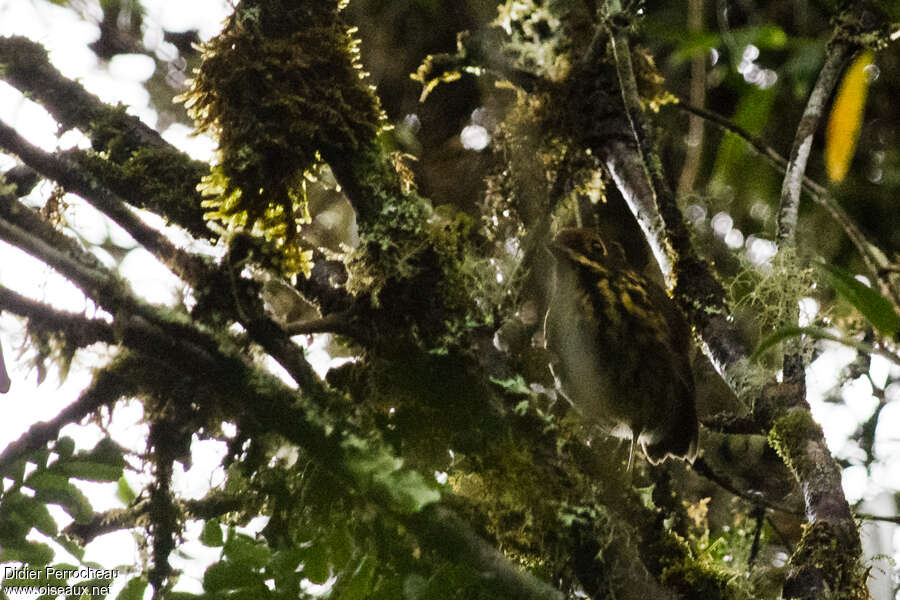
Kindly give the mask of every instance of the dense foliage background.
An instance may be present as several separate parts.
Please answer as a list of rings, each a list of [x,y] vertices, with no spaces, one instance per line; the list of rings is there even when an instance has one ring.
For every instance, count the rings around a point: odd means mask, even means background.
[[[37,571],[6,575],[2,585],[85,585],[84,576],[49,577],[46,565],[117,568],[87,577],[117,598],[648,598],[849,598],[896,597],[894,566],[872,554],[897,554],[897,543],[861,550],[858,523],[897,523],[900,302],[897,112],[899,6],[894,2],[628,2],[368,0],[334,1],[243,0],[228,8],[224,29],[166,30],[154,21],[155,3],[131,0],[33,2],[34,9],[71,12],[95,34],[87,44],[101,70],[142,54],[148,106],[113,106],[92,95],[91,82],[64,78],[37,38],[0,36],[0,76],[22,103],[38,103],[59,127],[50,148],[33,142],[26,123],[0,122],[0,232],[5,260],[0,266],[5,362],[12,376],[9,411],[32,403],[31,382],[82,377],[85,386],[49,417],[38,417],[0,453],[0,562]],[[556,392],[541,327],[553,287],[547,243],[558,229],[578,225],[622,246],[631,268],[664,285],[693,328],[693,362],[701,427],[699,459],[651,466],[640,456],[627,471],[628,449],[586,424]],[[74,285],[45,295],[14,265],[25,260],[17,247]],[[123,532],[134,533],[134,556],[92,556],[89,548]],[[162,265],[172,274],[147,286],[140,273]],[[206,135],[218,146],[214,155],[197,148]],[[177,134],[188,126],[202,135],[192,142]],[[646,379],[661,373],[648,361]]]

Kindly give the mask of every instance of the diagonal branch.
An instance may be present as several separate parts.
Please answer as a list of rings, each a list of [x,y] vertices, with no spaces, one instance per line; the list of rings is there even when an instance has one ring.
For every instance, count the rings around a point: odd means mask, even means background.
[[[893,265],[883,250],[876,245],[862,230],[825,187],[804,174],[802,181],[803,189],[813,201],[822,206],[843,229],[860,254],[873,280],[879,280],[883,293],[893,299],[895,306],[900,307],[900,280],[890,271]],[[718,113],[686,103],[681,102],[673,106],[707,120],[725,131],[739,136],[758,153],[784,174],[789,162],[763,139],[749,132]]]
[[[102,182],[89,178],[82,169],[57,156],[44,152],[24,139],[12,127],[0,122],[0,147],[16,155],[27,165],[47,177],[56,181],[67,190],[79,195],[131,234],[134,239],[148,250],[177,275],[188,280],[196,280],[196,273],[204,269],[204,262],[200,257],[192,255],[177,247],[162,234],[142,221],[126,204],[123,200],[108,190]]]
[[[856,45],[845,39],[836,36],[827,46],[826,59],[805,108],[796,132],[782,186],[778,224],[777,239],[780,246],[790,247],[796,245],[796,232],[801,188],[815,132],[824,113],[827,102],[847,62],[857,49]]]
[[[61,75],[51,63],[43,46],[22,36],[0,37],[0,64],[5,80],[42,105],[65,130],[77,128],[87,131],[115,110],[87,91],[79,84]],[[171,147],[158,132],[145,124],[138,117],[128,116],[129,134],[142,144],[156,148]]]
[[[103,180],[107,186],[134,206],[151,209],[200,238],[209,238],[211,234],[205,223],[196,185],[208,170],[206,163],[193,160],[163,139],[159,133],[134,116],[126,114],[123,108],[108,106],[78,83],[63,76],[50,62],[45,49],[39,44],[22,36],[0,37],[0,68],[4,80],[44,107],[64,130],[78,128],[88,136],[96,150],[110,150],[114,140],[116,152],[111,152],[110,161],[100,159],[83,161],[85,168]],[[119,163],[123,161],[134,170],[130,175]],[[116,153],[118,160],[111,158]]]
[[[611,22],[609,28],[617,77],[628,122],[637,146],[637,151],[629,144],[616,138],[603,140],[596,150],[605,163],[645,233],[648,241],[664,272],[668,264],[672,270],[666,274],[675,300],[699,333],[705,345],[705,349],[713,364],[726,380],[737,386],[733,368],[750,355],[741,333],[731,323],[724,289],[713,274],[709,264],[700,258],[695,249],[674,194],[663,173],[662,162],[655,148],[654,137],[640,98],[630,56],[630,41],[626,28]],[[591,60],[601,60],[598,55]]]

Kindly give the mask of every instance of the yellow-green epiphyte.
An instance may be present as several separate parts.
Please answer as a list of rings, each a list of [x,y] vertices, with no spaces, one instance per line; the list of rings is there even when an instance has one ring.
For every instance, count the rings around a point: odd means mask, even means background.
[[[346,25],[339,15],[344,3],[336,0],[242,0],[228,19],[222,32],[205,45],[203,61],[184,100],[200,131],[207,131],[219,138],[218,161],[201,186],[207,198],[208,217],[272,241],[279,251],[299,253],[296,235],[299,224],[307,216],[305,183],[322,160],[332,163],[371,149],[384,119],[376,97],[360,67],[354,29]],[[304,269],[305,261],[300,254],[284,262]]]

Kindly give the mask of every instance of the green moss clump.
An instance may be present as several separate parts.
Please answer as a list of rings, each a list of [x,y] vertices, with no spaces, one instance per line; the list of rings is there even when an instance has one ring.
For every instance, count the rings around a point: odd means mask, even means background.
[[[351,155],[372,150],[383,119],[376,96],[364,81],[353,31],[340,18],[342,3],[335,0],[243,0],[229,18],[222,33],[205,46],[203,61],[191,90],[183,98],[200,131],[210,131],[219,138],[219,161],[203,185],[210,217],[221,221],[235,229],[253,231],[286,251],[294,247],[298,211],[302,220],[306,213],[304,183],[320,161],[345,163]],[[302,256],[296,256],[296,267],[305,266]]]
[[[654,545],[654,553],[658,555],[659,563],[662,568],[660,575],[660,583],[687,597],[703,598],[707,600],[749,598],[748,594],[739,586],[734,572],[711,563],[709,559],[702,556],[694,557],[687,542],[673,532],[665,532]]]
[[[846,534],[837,530],[835,524],[820,520],[805,525],[801,540],[791,559],[791,567],[796,569],[799,565],[801,570],[813,569],[820,571],[827,586],[825,598],[839,598],[843,600],[864,600],[870,598],[866,584],[867,572],[857,561],[858,551],[849,551],[844,547],[839,547],[839,540],[847,538]]]
[[[664,570],[662,576],[662,583],[683,593],[692,595],[692,597],[702,598],[710,600],[736,598],[735,591],[730,583],[733,576],[723,571],[718,571],[693,559],[686,558],[682,561],[668,566]]]
[[[393,188],[386,192],[384,186],[371,178],[363,184],[374,191],[372,206],[378,208],[360,221],[360,244],[348,261],[350,279],[346,287],[353,293],[367,295],[373,309],[391,317],[391,331],[402,330],[405,339],[411,331],[413,340],[423,349],[439,353],[448,351],[459,343],[472,328],[490,324],[505,289],[497,280],[497,270],[486,254],[478,250],[478,237],[471,217],[446,206],[433,209],[430,202],[413,192],[404,193],[393,187],[391,177],[385,177],[384,181]],[[389,345],[396,346],[396,338]]]
[[[127,114],[127,106],[120,104],[115,107],[111,107],[91,118],[89,132],[92,147],[95,151],[103,153],[111,162],[119,164],[128,160],[132,153],[142,146],[141,141],[133,130],[133,117]]]
[[[813,420],[809,411],[799,408],[790,411],[775,420],[769,432],[768,438],[769,443],[782,459],[787,467],[795,474],[808,472],[804,465],[797,462],[800,445],[811,439],[815,439],[821,435],[819,427]]]

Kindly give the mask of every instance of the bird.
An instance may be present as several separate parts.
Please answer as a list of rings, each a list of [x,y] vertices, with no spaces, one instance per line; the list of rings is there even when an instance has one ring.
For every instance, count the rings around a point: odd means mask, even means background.
[[[655,465],[670,457],[678,457],[692,463],[697,456],[698,434],[694,381],[691,367],[691,328],[663,287],[630,268],[622,245],[612,241],[604,242],[598,232],[587,228],[560,230],[548,246],[554,260],[552,291],[544,322],[544,342],[554,359],[551,368],[559,391],[589,424],[598,426],[606,434],[632,441],[627,468],[631,468],[635,445],[639,442],[649,462]]]

